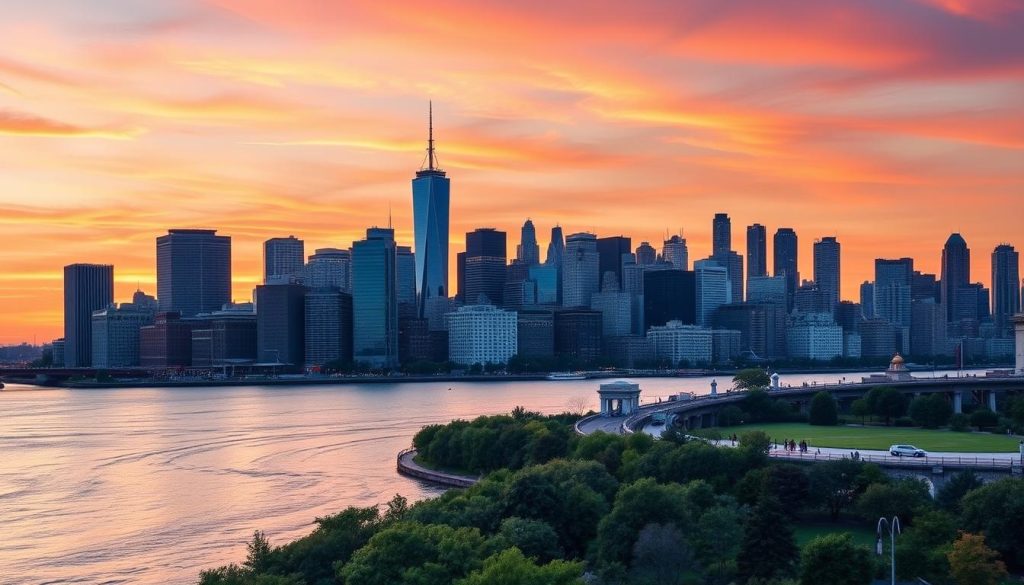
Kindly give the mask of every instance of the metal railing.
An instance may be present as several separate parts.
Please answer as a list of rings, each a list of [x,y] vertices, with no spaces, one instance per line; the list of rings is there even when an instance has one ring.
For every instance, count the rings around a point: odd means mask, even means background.
[[[854,459],[860,461],[892,466],[928,468],[933,467],[960,467],[964,468],[1012,470],[1021,466],[1021,460],[1014,458],[952,457],[945,456],[939,457],[928,456],[922,457],[902,457],[878,455],[867,455],[859,454],[855,458],[852,451],[850,454],[832,452],[824,453],[792,451],[781,449],[771,449],[769,456],[780,459],[796,461],[823,461],[846,460]]]

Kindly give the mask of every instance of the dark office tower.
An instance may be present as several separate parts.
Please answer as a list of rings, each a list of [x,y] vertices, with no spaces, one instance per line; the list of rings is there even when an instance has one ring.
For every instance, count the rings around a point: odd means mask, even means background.
[[[460,302],[465,302],[465,288],[466,284],[465,279],[465,268],[466,252],[457,252],[457,287],[458,291],[456,297]]]
[[[958,311],[967,319],[975,319],[980,323],[987,322],[991,322],[990,291],[981,282],[970,284],[962,288],[964,299],[958,299],[962,306]]]
[[[876,317],[876,314],[874,302],[875,283],[871,281],[864,281],[860,286],[860,301],[863,319],[871,319]]]
[[[861,337],[861,351],[863,358],[891,358],[898,349],[897,340],[897,326],[882,318],[863,320],[859,325],[859,330]]]
[[[536,233],[534,225],[528,218],[521,229],[521,236],[520,243],[517,248],[517,259],[527,267],[536,265],[540,263],[540,252],[536,237]]]
[[[824,237],[814,243],[813,251],[814,269],[814,279],[830,311],[838,304],[840,299],[841,285],[840,243],[833,237]]]
[[[517,348],[519,357],[527,359],[544,358],[551,359],[554,355],[554,313],[549,310],[524,310],[517,313]]]
[[[156,239],[157,263],[157,287],[160,312],[178,312],[184,319],[200,313],[216,312],[231,301],[231,238],[227,236],[217,236],[215,230],[187,229],[171,229],[168,234]]]
[[[264,242],[264,283],[268,283],[275,279],[288,279],[300,276],[303,270],[304,252],[304,241],[293,236],[285,238],[272,238]]]
[[[713,219],[713,243],[712,254],[715,255],[731,251],[731,221],[727,213],[716,213]]]
[[[875,259],[874,307],[876,316],[896,325],[909,327],[911,323],[911,291],[913,268],[913,259],[909,258],[899,259]]]
[[[631,253],[631,238],[619,235],[597,239],[597,248],[599,256],[599,283],[603,281],[604,275],[608,272],[614,272],[617,283],[621,283],[623,279],[622,271],[623,257]]]
[[[1012,245],[1002,244],[995,248],[992,254],[992,310],[994,322],[1000,334],[1009,334],[1013,328],[1013,315],[1021,311],[1021,302],[1019,286],[1020,282],[1019,261],[1019,255]]]
[[[678,320],[687,325],[696,324],[696,274],[691,271],[669,269],[648,271],[644,273],[644,290],[643,301],[644,331],[646,332],[650,327],[664,325],[671,320]]]
[[[415,256],[411,248],[407,246],[396,246],[396,261],[397,271],[396,275],[397,291],[397,298],[400,318],[411,318],[416,316],[416,267]]]
[[[829,304],[828,300],[816,283],[812,281],[803,281],[794,293],[793,312],[806,314],[809,313],[823,313],[832,314],[832,308]]]
[[[316,250],[314,254],[309,256],[305,271],[305,284],[311,288],[323,288],[334,287],[346,292],[350,292],[351,286],[351,251],[333,248],[321,248]]]
[[[499,307],[503,305],[504,300],[503,296],[507,258],[506,251],[506,233],[492,228],[481,228],[466,234],[465,279],[466,291],[463,298],[465,304],[492,304]]]
[[[910,331],[910,343],[911,355],[918,357],[928,357],[946,354],[946,334],[947,330],[944,311],[941,305],[932,297],[912,301],[912,321]]]
[[[272,284],[257,286],[255,292],[255,303],[257,318],[257,360],[261,362],[282,364],[299,369],[305,362],[305,303],[306,287],[298,284]]]
[[[715,329],[740,330],[740,350],[756,359],[775,358],[784,356],[787,336],[785,308],[774,303],[736,303],[721,306],[715,313],[712,322]]]
[[[602,343],[602,317],[601,312],[582,308],[557,310],[554,315],[554,340],[555,352],[557,356],[574,360],[585,366],[592,365],[600,358]]]
[[[686,239],[679,235],[674,235],[663,243],[662,260],[671,264],[677,270],[688,270],[688,249]]]
[[[756,223],[747,227],[747,277],[760,277],[768,275],[767,267],[766,246],[766,230],[765,226]]]
[[[592,295],[599,291],[600,278],[599,273],[600,262],[597,245],[597,239],[594,234],[586,233],[578,233],[567,236],[565,253],[562,265],[562,284],[563,306],[568,307],[590,307]]]
[[[941,302],[941,294],[939,284],[934,274],[922,273],[916,270],[912,274],[911,292],[912,300],[918,300],[933,299],[937,305]]]
[[[428,307],[437,305],[437,298],[447,298],[449,294],[448,279],[450,180],[437,165],[432,129],[432,103],[429,111],[427,156],[425,166],[420,168],[412,182],[417,295],[418,293],[418,314],[421,319],[427,317]]]
[[[942,303],[945,307],[947,312],[947,321],[952,322],[971,317],[971,315],[965,314],[961,315],[956,312],[963,303],[959,303],[957,297],[960,289],[967,286],[970,281],[970,251],[965,241],[959,233],[953,233],[947,240],[942,253],[941,279],[942,297]]]
[[[504,307],[510,309],[518,309],[525,305],[536,305],[536,297],[535,282],[529,280],[530,268],[518,259],[514,259],[506,268],[503,295]]]
[[[562,228],[558,225],[551,228],[551,238],[547,250],[546,259],[546,263],[552,265],[561,266],[564,256],[565,245],[564,241]]]
[[[841,301],[835,306],[833,314],[835,322],[843,328],[844,332],[856,332],[859,321],[862,320],[862,308],[860,304],[849,301]]]
[[[365,363],[375,367],[396,367],[398,363],[398,321],[396,251],[393,228],[368,228],[366,239],[354,242],[352,247],[353,343],[353,361]]]
[[[308,289],[305,296],[305,364],[313,366],[321,366],[333,362],[346,363],[352,361],[352,295],[335,288]]]
[[[64,267],[64,326],[65,354],[64,363],[66,367],[90,367],[92,363],[92,313],[108,307],[113,301],[113,265],[73,264]]]
[[[636,260],[636,264],[642,266],[653,265],[657,260],[657,252],[649,242],[644,241],[635,249]]]
[[[779,228],[774,236],[774,275],[778,276],[783,273],[786,277],[787,303],[787,310],[791,312],[793,303],[793,295],[800,282],[798,268],[798,236],[792,228]]]

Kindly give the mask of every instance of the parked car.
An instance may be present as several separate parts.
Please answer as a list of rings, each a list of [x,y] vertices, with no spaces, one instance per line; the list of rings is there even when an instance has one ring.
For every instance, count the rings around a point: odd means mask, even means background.
[[[923,457],[927,456],[927,452],[912,445],[891,445],[889,451],[892,456],[898,456]]]

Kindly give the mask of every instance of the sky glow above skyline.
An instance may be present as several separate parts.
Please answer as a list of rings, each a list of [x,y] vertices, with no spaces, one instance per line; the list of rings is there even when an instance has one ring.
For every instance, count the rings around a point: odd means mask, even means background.
[[[692,261],[710,254],[711,220],[716,211],[732,216],[733,249],[745,253],[745,226],[762,222],[771,236],[779,226],[794,227],[800,237],[800,277],[811,279],[813,240],[834,234],[842,244],[842,299],[857,300],[860,281],[873,278],[873,258],[912,256],[918,269],[938,274],[942,246],[950,232],[961,231],[972,251],[972,281],[990,282],[990,251],[1002,241],[1024,248],[1024,4],[1011,0],[954,0],[602,2],[459,2],[403,3],[242,0],[41,1],[7,7],[0,25],[6,48],[0,61],[0,343],[53,339],[62,333],[62,266],[73,262],[114,263],[117,301],[127,301],[137,285],[155,295],[155,238],[173,227],[210,227],[233,238],[234,298],[246,301],[261,277],[262,240],[293,234],[305,240],[307,256],[320,247],[347,247],[371,225],[386,225],[390,206],[399,244],[412,245],[411,180],[425,156],[427,99],[433,99],[438,158],[452,180],[451,269],[466,232],[486,225],[507,231],[512,252],[524,219],[533,218],[543,251],[551,226],[650,241],[658,249],[667,232],[685,231]]]

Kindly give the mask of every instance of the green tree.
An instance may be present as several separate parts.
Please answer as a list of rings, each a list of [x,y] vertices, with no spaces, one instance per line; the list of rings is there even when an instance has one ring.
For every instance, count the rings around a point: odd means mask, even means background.
[[[692,554],[681,530],[674,524],[648,524],[640,530],[633,548],[632,561],[630,568],[631,583],[656,585],[683,585],[690,582],[697,570]]]
[[[998,415],[990,410],[982,408],[971,413],[970,418],[970,424],[976,427],[979,431],[996,426],[999,421]]]
[[[985,544],[985,537],[979,534],[961,533],[960,537],[952,544],[952,549],[947,555],[950,567],[950,574],[958,585],[1000,585],[1008,576],[1005,564],[998,559],[999,555]]]
[[[262,531],[258,530],[254,532],[252,540],[247,545],[247,558],[243,565],[256,573],[264,572],[268,568],[271,552],[271,548],[268,540]]]
[[[908,414],[915,423],[926,428],[937,428],[947,425],[952,414],[952,408],[948,401],[940,395],[935,394],[924,396],[918,396],[912,400],[908,409]]]
[[[969,492],[982,486],[983,482],[976,476],[972,470],[965,470],[952,475],[943,485],[938,491],[936,498],[936,503],[941,507],[955,513],[959,512],[962,498]]]
[[[647,524],[660,523],[673,523],[679,526],[688,526],[693,518],[693,508],[689,503],[690,486],[684,487],[677,484],[659,484],[652,478],[647,478],[623,487],[617,494],[611,512],[601,520],[594,549],[595,559],[601,563],[620,563],[626,566],[631,565],[633,548],[639,533]]]
[[[705,511],[688,530],[689,540],[696,559],[703,568],[708,584],[729,583],[735,575],[736,557],[739,551],[744,531],[744,514],[733,502],[717,505]]]
[[[957,432],[964,432],[969,430],[970,422],[969,416],[963,413],[955,413],[950,417],[949,424],[950,429]]]
[[[582,574],[582,567],[581,563],[557,560],[545,565],[538,565],[525,557],[521,551],[513,547],[491,556],[484,561],[482,569],[456,582],[457,585],[583,585]]]
[[[966,494],[961,501],[961,528],[969,532],[984,534],[990,546],[1001,553],[1008,564],[1016,569],[1024,568],[1024,479],[1014,478],[1005,478],[987,484]]]
[[[859,462],[848,459],[823,462],[814,465],[809,473],[811,498],[829,512],[832,521],[838,520],[840,514],[851,506],[859,495],[867,486],[864,479],[863,474],[867,466]]]
[[[737,558],[737,568],[740,578],[748,580],[752,578],[770,579],[790,576],[798,557],[798,550],[795,544],[792,528],[778,501],[773,498],[762,498],[753,510],[747,520],[745,531]]]
[[[828,392],[824,391],[820,391],[813,396],[810,404],[808,421],[810,425],[825,426],[834,426],[838,424],[838,410],[836,402],[833,396]]]
[[[547,562],[561,557],[562,553],[559,543],[558,535],[549,523],[539,520],[516,517],[509,517],[502,521],[499,533],[510,545],[516,547],[526,556],[540,562]]]
[[[354,553],[349,562],[339,568],[338,575],[348,585],[389,585],[393,584],[446,585],[480,568],[486,552],[486,541],[475,528],[454,528],[444,525],[423,525],[415,523],[399,523],[374,535],[366,545]]]
[[[732,426],[740,424],[744,421],[744,411],[735,405],[729,405],[720,410],[717,415],[717,422],[718,426]]]
[[[738,371],[733,378],[734,387],[739,390],[743,390],[764,389],[769,387],[771,382],[769,374],[766,371],[759,368],[749,368]]]
[[[800,569],[800,585],[819,585],[827,583],[831,585],[868,585],[872,581],[874,566],[870,552],[866,547],[855,545],[850,534],[828,534],[814,539],[803,548]]]
[[[913,525],[906,529],[897,540],[896,560],[898,575],[901,579],[911,580],[919,577],[933,583],[941,583],[949,574],[949,564],[946,555],[957,535],[955,519],[946,512],[932,510],[919,515],[914,520]]]
[[[742,400],[740,404],[743,411],[746,415],[745,419],[754,422],[772,419],[773,401],[768,392],[762,389],[755,388],[748,391]]]
[[[294,576],[255,574],[250,569],[233,564],[215,569],[201,571],[198,585],[305,585],[301,578]]]
[[[897,515],[903,523],[911,523],[918,510],[925,509],[930,503],[930,495],[927,485],[920,479],[904,478],[890,483],[874,483],[868,486],[864,492],[857,500],[857,508],[862,517],[870,523],[881,517],[891,518]]]
[[[853,401],[851,404],[851,414],[861,419],[861,423],[864,424],[865,418],[871,415],[871,409],[866,399],[861,398]]]
[[[736,484],[735,493],[738,500],[745,505],[754,506],[764,497],[772,497],[779,501],[787,515],[794,519],[808,504],[810,495],[808,475],[803,468],[790,464],[773,464],[766,467],[751,470]]]
[[[865,398],[872,413],[884,419],[886,425],[891,424],[891,420],[903,416],[906,411],[906,399],[900,392],[890,387],[883,386],[872,388],[867,394]]]

